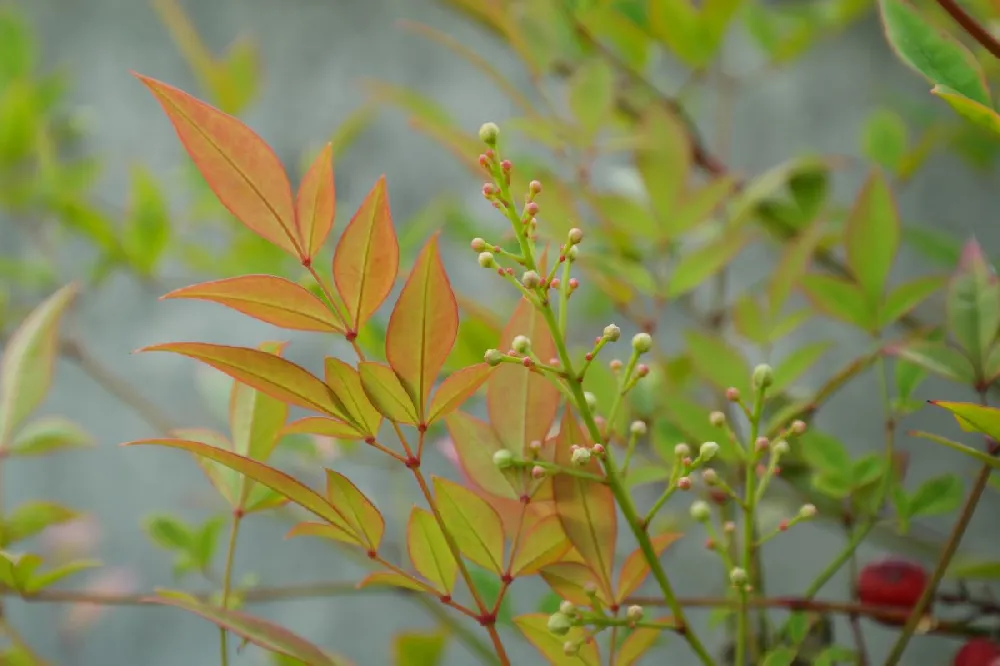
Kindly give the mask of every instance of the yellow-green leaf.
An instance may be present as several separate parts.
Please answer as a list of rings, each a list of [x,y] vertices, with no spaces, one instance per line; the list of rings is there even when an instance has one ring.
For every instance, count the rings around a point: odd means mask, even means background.
[[[432,423],[445,416],[457,409],[476,393],[483,384],[489,379],[495,368],[485,363],[482,363],[463,368],[451,374],[441,384],[434,393],[428,413],[428,424]]]
[[[373,362],[364,362],[358,365],[361,382],[364,392],[373,405],[385,418],[398,423],[416,425],[419,419],[412,401],[392,368],[384,364]]]
[[[515,625],[519,628],[526,638],[548,661],[553,666],[600,666],[601,662],[596,642],[592,640],[584,642],[585,637],[584,630],[580,627],[572,627],[568,633],[562,636],[557,636],[547,629],[549,615],[543,613],[518,616],[514,620]],[[576,655],[565,655],[564,646],[567,642],[581,643],[579,651]]]
[[[437,505],[442,518],[452,534],[460,552],[476,564],[500,574],[504,572],[504,533],[501,518],[493,508],[481,497],[468,489],[440,477],[434,477],[433,483]]]
[[[415,506],[409,517],[407,532],[407,544],[410,558],[416,570],[434,586],[441,594],[450,594],[455,584],[458,568],[457,563],[448,546],[445,536],[432,514]]]
[[[881,303],[888,277],[898,251],[901,235],[900,224],[893,195],[881,171],[877,169],[872,172],[857,199],[845,225],[845,241],[848,267],[870,303],[876,304]]]
[[[365,542],[371,551],[377,551],[383,537],[385,526],[384,520],[381,514],[371,501],[345,476],[332,470],[326,470],[327,484],[326,492],[328,503],[337,508],[355,534],[365,537]]]
[[[1000,114],[982,103],[975,101],[944,85],[936,85],[931,92],[945,101],[960,115],[973,123],[990,131],[994,134],[1000,135]]]
[[[362,385],[362,381],[357,371],[350,365],[336,358],[328,357],[325,361],[325,379],[327,385],[349,418],[345,419],[368,437],[376,437],[381,423],[381,415],[368,399]]]
[[[281,431],[287,418],[289,409],[288,404],[276,399],[241,382],[233,382],[230,404],[230,431],[235,452],[262,462],[266,462],[278,442]],[[260,344],[260,350],[280,357],[286,343],[267,342]]]

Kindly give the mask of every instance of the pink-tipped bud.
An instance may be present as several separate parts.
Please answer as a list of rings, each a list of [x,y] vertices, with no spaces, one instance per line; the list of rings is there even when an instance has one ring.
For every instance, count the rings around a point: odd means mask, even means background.
[[[689,477],[680,477],[677,481],[677,486],[679,490],[685,491],[690,490],[692,485],[691,481]]]
[[[561,280],[558,278],[554,278],[549,282],[549,286],[553,289],[559,289],[561,285]]]
[[[534,362],[530,357],[526,357],[522,359],[522,365],[526,368],[530,368],[534,366]]]
[[[533,201],[526,204],[524,210],[525,214],[529,217],[536,217],[540,209],[539,205]]]
[[[638,364],[635,371],[638,378],[643,378],[649,375],[650,370],[647,364]]]
[[[708,550],[715,550],[716,546],[716,541],[710,537],[705,539],[704,547]]]
[[[601,456],[605,454],[605,447],[601,444],[595,444],[591,450],[594,455]]]
[[[571,291],[576,290],[579,286],[579,280],[576,278],[571,278],[569,282],[569,287]]]
[[[491,183],[485,183],[482,188],[482,193],[485,198],[489,199],[497,194],[497,189],[495,185]]]
[[[558,367],[560,365],[560,361],[557,357],[553,357],[549,359],[549,365],[554,367]]]
[[[503,171],[507,172],[511,171],[512,167],[512,164],[510,160],[503,160],[501,163],[501,167]]]
[[[614,359],[609,362],[609,368],[614,372],[619,372],[623,367],[623,362],[618,359]]]
[[[488,169],[489,165],[490,159],[486,154],[481,154],[478,159],[480,166],[485,169]]]
[[[790,525],[790,521],[786,519],[783,520],[779,522],[778,529],[779,531],[783,532],[787,531]]]
[[[546,470],[542,467],[537,465],[532,468],[531,473],[532,477],[537,480],[544,478],[546,474]]]
[[[487,248],[487,244],[485,240],[481,238],[477,237],[472,240],[470,244],[471,249],[476,252],[484,252]]]
[[[726,521],[723,525],[723,531],[728,534],[731,534],[735,532],[737,527],[735,521]]]
[[[583,238],[583,233],[581,229],[577,228],[572,228],[568,234],[568,239],[571,245],[576,245],[582,242]]]
[[[691,451],[689,446],[685,443],[678,443],[675,447],[674,452],[677,457],[682,459],[689,458]]]
[[[530,270],[525,272],[522,276],[521,282],[526,289],[537,289],[541,284],[541,277],[536,271]]]
[[[542,193],[542,184],[537,180],[532,180],[529,184],[529,191],[532,195],[536,195]]]
[[[770,442],[767,437],[761,436],[756,439],[755,444],[755,450],[758,452],[762,452],[766,451],[769,447]]]
[[[734,387],[728,387],[725,393],[726,399],[731,402],[738,402],[741,396],[739,390]]]
[[[763,477],[766,473],[767,469],[766,468],[763,464],[758,464],[756,467],[756,473],[758,477]]]
[[[541,441],[537,440],[533,440],[528,444],[528,448],[531,453],[537,455],[541,450],[543,445]]]

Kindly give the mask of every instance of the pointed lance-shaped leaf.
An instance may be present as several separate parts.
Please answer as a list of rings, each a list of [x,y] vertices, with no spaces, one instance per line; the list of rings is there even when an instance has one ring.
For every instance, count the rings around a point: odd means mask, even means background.
[[[583,627],[573,627],[563,636],[557,636],[548,629],[549,615],[542,613],[534,614],[524,615],[514,618],[514,622],[527,639],[546,659],[551,664],[558,666],[600,666],[601,662],[596,640],[587,640]],[[579,643],[580,647],[576,655],[570,656],[565,655],[564,645],[568,642]]]
[[[856,283],[850,280],[826,274],[811,273],[800,278],[800,284],[807,297],[817,310],[837,320],[851,324],[867,331],[876,325],[874,304],[869,302],[863,289]]]
[[[345,517],[322,496],[287,474],[265,464],[227,450],[200,442],[177,439],[160,438],[139,440],[128,442],[122,446],[151,445],[180,449],[217,462],[278,493],[292,502],[335,525],[345,525]]]
[[[987,261],[978,242],[972,239],[965,244],[961,256],[959,266],[951,280],[947,295],[946,306],[949,332],[971,361],[977,376],[981,378],[984,374],[987,356],[996,339],[1000,325],[1000,283],[993,268]]]
[[[354,534],[364,538],[365,545],[373,552],[377,551],[383,537],[385,526],[384,518],[371,501],[345,476],[332,470],[326,470],[327,483],[326,492],[329,503],[336,507],[347,523],[351,527]]]
[[[407,544],[410,557],[415,569],[434,586],[436,590],[444,594],[450,594],[456,581],[458,566],[443,532],[432,514],[418,507],[414,507],[410,515],[407,530]]]
[[[339,293],[348,312],[350,330],[356,334],[364,324],[387,298],[395,283],[399,261],[399,248],[396,234],[392,221],[385,178],[383,175],[367,196],[347,226],[336,248],[333,263],[333,275]]]
[[[558,410],[561,394],[555,384],[539,373],[531,371],[519,365],[503,364],[496,368],[487,386],[487,404],[490,420],[505,447],[518,454],[523,454],[531,441],[544,441]],[[509,349],[513,339],[520,334],[531,339],[533,353],[539,358],[546,360],[557,355],[555,343],[542,316],[530,301],[522,299],[512,315],[503,332],[500,342],[500,349]]]
[[[245,275],[212,281],[181,288],[165,294],[161,299],[197,299],[219,303],[256,319],[285,329],[324,332],[344,332],[344,326],[325,304],[305,288],[284,278],[268,275]]]
[[[348,364],[336,358],[328,357],[325,361],[325,379],[337,401],[348,416],[346,420],[368,437],[375,437],[381,424],[381,415],[368,399],[363,390],[361,378],[356,370]]]
[[[139,351],[166,351],[184,355],[212,366],[237,380],[289,404],[331,415],[343,420],[348,420],[329,387],[302,367],[269,353],[250,348],[193,342],[160,344],[144,348]]]
[[[233,382],[231,392],[229,415],[230,431],[235,452],[265,463],[277,444],[289,412],[288,404],[253,388],[241,382]],[[260,350],[280,357],[287,343],[265,342],[260,345]]]
[[[282,432],[283,435],[296,434],[306,434],[348,441],[352,441],[364,439],[365,435],[357,430],[355,426],[337,419],[322,417],[305,417],[286,425]]]
[[[331,143],[327,143],[311,165],[300,183],[296,199],[296,223],[306,259],[311,260],[323,245],[333,226],[336,202],[334,176],[332,164],[333,148]]]
[[[510,567],[510,572],[513,577],[528,576],[536,573],[543,568],[559,561],[572,547],[565,535],[559,515],[552,515],[540,520],[524,531]]]
[[[239,611],[225,609],[196,601],[174,597],[150,597],[142,600],[146,603],[172,606],[196,614],[268,651],[297,659],[311,666],[336,666],[335,662],[316,646],[288,630],[264,620]]]
[[[300,259],[304,258],[295,222],[295,209],[291,186],[283,166],[277,156],[265,141],[239,120],[168,84],[137,74],[137,78],[148,87],[162,106],[191,158],[220,202],[239,220],[256,234]]]
[[[6,446],[10,437],[28,416],[42,401],[50,388],[58,351],[59,337],[58,327],[61,317],[78,292],[77,284],[70,284],[63,287],[48,298],[28,315],[11,336],[4,347],[2,360],[0,364],[0,446]]]
[[[502,446],[496,434],[488,423],[459,411],[445,417],[445,422],[450,435],[462,469],[471,481],[487,493],[505,498],[516,499],[521,494],[516,491],[511,478],[494,463],[493,456]]]
[[[617,537],[617,517],[615,501],[611,490],[607,485],[575,476],[558,474],[552,480],[557,511],[568,539],[579,552],[597,577],[599,586],[609,597],[613,596],[611,577],[614,565],[615,542]],[[556,444],[555,463],[568,467],[572,466],[572,445],[589,446],[571,410],[566,408]],[[603,476],[600,466],[595,457],[591,459],[583,469],[591,474]]]
[[[473,562],[498,574],[502,574],[504,570],[504,529],[499,515],[486,501],[472,491],[457,484],[439,477],[434,477],[433,482],[436,502],[443,521],[448,525],[460,552]]]
[[[436,421],[459,408],[467,400],[472,397],[489,378],[496,368],[485,363],[481,363],[460,369],[447,377],[436,390],[432,399],[427,420],[428,424]]]
[[[434,234],[420,253],[398,299],[389,321],[386,337],[386,357],[412,401],[419,416],[425,418],[427,411],[427,398],[437,376],[454,346],[458,328],[458,310],[457,303],[439,254],[439,234]]]
[[[623,563],[620,571],[616,599],[617,603],[621,604],[639,588],[650,572],[649,564],[641,550],[637,549],[630,554]],[[654,550],[658,556],[662,555],[663,551],[676,541],[683,535],[679,533],[666,533],[655,536],[651,540]]]
[[[394,571],[376,571],[361,580],[357,585],[358,589],[375,586],[381,586],[394,587],[421,592],[432,592],[433,588],[419,580]]]
[[[359,535],[345,523],[339,524],[324,523],[312,521],[308,521],[295,524],[285,535],[286,539],[305,536],[322,538],[363,548],[367,551],[371,550],[365,538]]]
[[[358,368],[362,386],[365,393],[377,410],[387,419],[401,424],[418,425],[419,419],[416,410],[409,396],[390,366],[375,362],[361,362]]]
[[[883,298],[887,280],[899,247],[901,235],[900,224],[893,195],[881,171],[876,168],[872,172],[859,195],[847,220],[845,230],[845,241],[848,267],[870,303],[879,304]]]

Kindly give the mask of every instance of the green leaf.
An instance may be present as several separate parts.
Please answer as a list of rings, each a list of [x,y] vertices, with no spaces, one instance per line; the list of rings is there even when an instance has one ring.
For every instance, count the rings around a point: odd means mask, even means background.
[[[895,323],[948,283],[947,279],[939,276],[927,276],[908,281],[898,286],[887,295],[880,309],[879,326],[883,328]]]
[[[404,424],[415,424],[420,420],[412,401],[392,368],[385,364],[373,362],[361,362],[358,367],[361,385],[365,394],[376,409],[387,419]]]
[[[903,0],[879,0],[882,20],[890,44],[902,60],[932,83],[949,87],[964,96],[987,107],[991,106],[990,95],[981,69],[973,54],[956,40],[940,31],[923,18],[919,12]]]
[[[909,140],[907,127],[902,117],[894,111],[882,108],[877,110],[870,115],[864,129],[863,142],[863,151],[867,158],[891,172],[896,172],[907,150]]]
[[[876,169],[871,174],[858,197],[846,223],[845,230],[845,243],[847,255],[847,265],[858,284],[864,292],[870,304],[879,304],[883,297],[887,279],[897,254],[900,242],[900,222],[891,190],[883,175]]]
[[[989,581],[1000,580],[1000,560],[972,561],[968,561],[956,560],[949,568],[947,573],[949,578],[966,580],[984,580]]]
[[[992,268],[987,262],[979,244],[974,240],[969,240],[963,249],[958,269],[952,279],[947,296],[947,315],[949,332],[969,357],[978,377],[982,377],[986,358],[1000,328],[1000,284]]]
[[[7,445],[12,434],[24,420],[43,400],[51,384],[58,348],[58,325],[63,314],[78,292],[77,284],[71,284],[62,288],[33,310],[23,321],[7,342],[0,367],[0,447]]]
[[[35,593],[77,573],[101,566],[101,562],[94,560],[78,560],[59,565],[36,575],[32,575],[22,584],[22,590],[28,594]]]
[[[126,215],[121,241],[130,262],[141,275],[149,276],[153,274],[168,244],[171,230],[169,208],[166,200],[152,175],[145,167],[135,166],[131,169],[132,183],[131,198]]]
[[[411,561],[418,572],[435,586],[437,590],[443,594],[450,594],[455,584],[458,568],[457,563],[448,546],[445,536],[432,514],[418,507],[414,507],[409,519],[407,531],[407,544]]]
[[[1000,138],[1000,114],[983,104],[975,101],[944,85],[936,85],[931,92],[945,101],[960,115],[974,124],[987,130]]]
[[[907,433],[914,437],[924,438],[957,451],[995,469],[1000,469],[1000,459],[974,448],[935,434],[919,431],[912,431]],[[955,416],[961,425],[963,420]]]
[[[690,141],[683,125],[676,117],[658,105],[652,105],[642,120],[641,133],[645,140],[635,154],[635,162],[658,220],[668,220],[677,208],[691,169]]]
[[[807,344],[790,353],[778,363],[774,371],[774,380],[770,390],[774,394],[778,394],[792,387],[810,368],[816,364],[831,347],[832,343],[825,341],[821,341]]]
[[[9,545],[36,535],[49,527],[69,522],[80,517],[80,513],[52,502],[32,501],[20,505],[16,508],[3,520],[0,535],[0,547],[5,548]]]
[[[614,102],[614,73],[605,58],[594,58],[580,65],[569,82],[569,106],[584,133],[580,145],[588,145],[593,139],[609,116]]]
[[[238,611],[224,609],[199,602],[173,597],[154,597],[143,600],[147,603],[171,606],[196,614],[225,629],[270,652],[275,652],[298,659],[312,666],[335,666],[334,662],[317,647],[299,636],[281,627]]]
[[[478,495],[465,487],[439,477],[434,477],[432,482],[439,511],[444,522],[449,527],[460,552],[472,561],[498,574],[504,573],[504,537],[503,524],[499,515],[494,508]]]
[[[741,353],[721,338],[701,331],[689,330],[684,335],[686,349],[695,368],[702,377],[720,391],[724,391],[730,387],[735,387],[744,395],[750,395],[751,391],[750,381],[752,372],[749,364]],[[707,421],[706,411],[702,409],[702,417]]]
[[[241,382],[233,382],[230,400],[229,420],[234,452],[266,463],[277,444],[289,412],[289,405]],[[260,350],[280,357],[285,343],[266,342],[259,346]]]
[[[554,666],[600,666],[600,659],[596,642],[592,640],[584,642],[585,635],[582,627],[572,627],[565,636],[556,636],[547,629],[548,616],[543,614],[530,614],[517,617],[513,621],[530,643]],[[563,648],[564,644],[569,641],[582,643],[578,654],[571,656],[566,655]]]
[[[79,425],[61,417],[51,416],[36,419],[26,424],[18,431],[11,444],[7,454],[14,456],[41,456],[60,451],[77,448],[88,448],[92,446],[93,440]]]
[[[770,651],[766,654],[761,662],[761,666],[793,666],[797,653],[796,649],[789,647],[779,647]]]
[[[948,270],[952,270],[959,262],[962,251],[962,243],[950,232],[908,224],[903,228],[902,235],[903,241],[925,258]]]
[[[194,540],[194,532],[180,520],[168,515],[155,515],[147,518],[144,522],[144,527],[152,541],[166,550],[177,551],[186,551],[190,549]]]
[[[857,284],[842,278],[818,274],[808,274],[801,278],[800,283],[811,303],[819,310],[830,317],[869,331],[874,323],[874,315],[871,305],[867,302],[865,294]]]
[[[929,340],[912,340],[891,348],[888,352],[925,370],[956,382],[971,385],[975,380],[975,374],[972,366],[968,358],[960,352],[942,342]]]
[[[750,240],[750,233],[736,231],[727,233],[695,249],[685,252],[674,266],[667,283],[663,296],[669,299],[677,298],[695,289],[730,263]]]
[[[393,666],[438,666],[442,661],[447,641],[447,635],[443,633],[423,633],[407,632],[395,636],[393,640]]]
[[[844,445],[836,438],[816,430],[809,430],[799,438],[801,445],[800,449],[804,458],[811,467],[822,476],[829,479],[844,480],[850,485],[853,475],[853,465],[848,452]]]
[[[949,473],[936,476],[926,481],[910,496],[908,504],[909,516],[932,516],[946,514],[958,509],[964,496],[964,484],[959,476]]]

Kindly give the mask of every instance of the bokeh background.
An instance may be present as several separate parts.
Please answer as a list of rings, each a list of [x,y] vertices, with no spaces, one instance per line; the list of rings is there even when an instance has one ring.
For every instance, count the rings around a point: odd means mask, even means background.
[[[258,47],[262,77],[259,95],[240,116],[276,148],[286,165],[298,167],[305,152],[327,140],[366,100],[363,81],[375,79],[411,86],[446,107],[469,133],[488,119],[502,124],[514,113],[509,101],[483,76],[439,46],[399,28],[401,18],[433,25],[488,58],[516,84],[526,86],[526,74],[502,44],[452,10],[427,0],[215,0],[179,3],[211,51],[218,53],[242,34]],[[42,71],[59,68],[67,74],[67,102],[83,132],[79,150],[98,159],[103,169],[91,192],[97,206],[113,217],[125,209],[131,185],[130,168],[143,164],[161,183],[174,211],[185,211],[187,158],[156,102],[128,72],[132,69],[198,94],[198,82],[158,14],[146,0],[22,0],[11,5],[33,32]],[[90,451],[5,465],[3,491],[6,504],[45,498],[76,506],[93,520],[46,540],[93,541],[94,555],[105,563],[108,588],[134,592],[161,586],[209,588],[196,574],[178,583],[171,578],[172,555],[153,544],[140,527],[145,516],[168,511],[198,521],[213,507],[211,489],[189,457],[170,451],[119,448],[118,443],[156,434],[152,425],[96,384],[77,364],[61,362],[45,412],[67,415],[92,434],[98,446]],[[768,73],[735,95],[705,95],[689,108],[710,146],[726,142],[727,163],[749,176],[803,152],[859,157],[864,123],[878,106],[917,107],[946,117],[948,109],[926,101],[927,84],[900,65],[887,47],[874,12],[869,11],[844,31],[815,45],[795,64]],[[202,278],[176,260],[164,266],[152,287],[118,273],[84,294],[67,326],[96,359],[136,387],[174,424],[222,427],[209,377],[192,362],[172,355],[132,355],[134,349],[157,342],[192,340],[254,345],[265,339],[293,340],[289,357],[307,363],[339,349],[320,338],[276,330],[210,304],[157,301],[158,294]],[[171,609],[128,607],[107,609],[78,636],[70,631],[66,605],[7,601],[6,613],[28,642],[51,663],[72,666],[174,666],[216,663],[218,636],[211,624]],[[339,231],[380,174],[388,177],[393,215],[401,230],[443,192],[461,204],[465,216],[490,217],[476,180],[445,151],[409,126],[401,113],[375,108],[376,118],[336,162]],[[254,611],[364,665],[390,664],[390,636],[401,629],[434,627],[420,607],[403,598],[382,594],[299,600],[255,606]],[[904,221],[979,239],[988,252],[997,246],[997,170],[975,168],[953,152],[937,151],[899,197]],[[365,570],[317,542],[281,539],[287,524],[265,516],[246,521],[236,561],[239,577],[251,572],[268,585],[359,579]],[[843,541],[839,532],[819,524],[798,528],[765,551],[772,594],[790,594],[802,588]],[[882,448],[882,419],[873,376],[867,375],[826,405],[816,420],[858,453]],[[665,558],[682,595],[723,593],[714,562],[709,562],[698,537],[672,547]],[[407,506],[412,497],[408,478],[345,461],[360,488],[382,504]],[[924,442],[903,437],[900,447],[912,453],[910,476],[915,480],[950,469],[969,477],[974,463]],[[832,335],[838,344],[806,385],[856,355],[863,341],[851,331],[820,323],[798,331],[787,344]],[[996,528],[997,495],[987,494],[964,544],[974,552],[996,553],[1000,543]],[[762,57],[738,30],[727,41],[721,60],[726,73],[738,77],[755,70]],[[58,273],[63,282],[86,274],[93,258],[89,245],[76,240],[60,247]],[[0,249],[6,257],[30,252],[17,213],[0,211]],[[943,664],[954,647],[946,640],[917,637],[904,664]],[[456,282],[480,280],[473,257],[458,242],[449,242],[446,262]],[[835,196],[846,203],[867,173],[864,164],[848,158],[835,176]],[[945,414],[925,411],[909,418],[906,426],[955,435],[953,424]],[[733,282],[749,281],[768,268],[769,257],[750,253],[735,264]],[[686,75],[666,58],[651,71],[664,90],[676,90]],[[637,187],[637,176],[624,166],[595,172],[594,180],[625,188]],[[950,383],[930,379],[920,395],[960,400],[971,397]],[[917,254],[903,253],[899,279],[924,274],[928,263]],[[658,663],[694,664],[684,645],[675,639]],[[467,649],[451,641],[445,662],[458,666],[477,663]],[[882,654],[892,636],[878,627],[866,626],[873,654]],[[512,301],[493,281],[475,292],[482,303]],[[684,320],[666,320],[659,340],[675,349]],[[531,609],[538,596],[526,585],[515,593],[516,608]],[[538,653],[519,643],[515,664],[542,663]],[[829,598],[845,598],[847,579],[843,573],[826,588]],[[266,663],[266,657],[250,646],[236,663]],[[607,322],[579,322],[584,341]],[[941,302],[926,304],[929,315],[941,314]],[[878,552],[874,544],[861,550],[863,560]],[[927,525],[944,533],[947,520]]]

